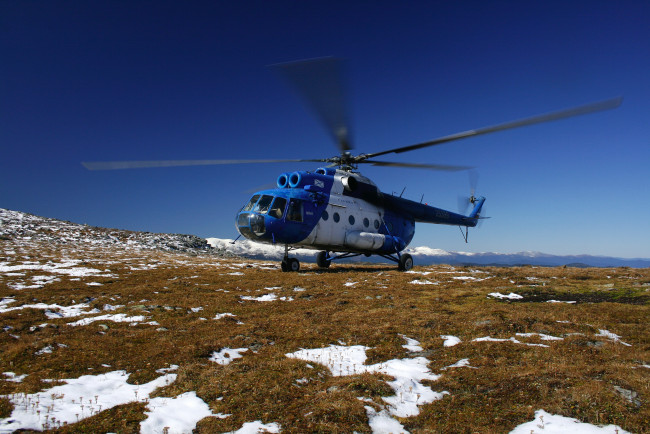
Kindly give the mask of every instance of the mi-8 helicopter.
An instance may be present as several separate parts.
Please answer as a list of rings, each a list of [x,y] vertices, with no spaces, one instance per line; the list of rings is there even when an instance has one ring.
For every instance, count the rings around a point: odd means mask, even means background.
[[[340,152],[336,157],[316,159],[218,160],[92,162],[81,163],[90,170],[230,164],[294,162],[319,162],[327,165],[313,171],[299,171],[284,173],[277,178],[277,188],[255,192],[248,202],[236,215],[236,227],[240,235],[257,242],[284,246],[284,256],[280,266],[283,272],[296,272],[301,268],[298,259],[289,256],[289,251],[297,247],[319,250],[315,260],[320,268],[328,268],[332,261],[362,255],[377,255],[397,263],[399,271],[409,271],[413,266],[413,257],[403,252],[414,237],[416,223],[455,225],[465,229],[464,238],[467,243],[467,229],[476,226],[480,219],[485,197],[476,197],[473,190],[466,203],[474,206],[468,216],[381,192],[372,181],[358,172],[358,164],[453,171],[471,169],[467,167],[430,164],[419,164],[374,160],[379,156],[402,153],[466,138],[614,108],[620,105],[622,98],[617,98],[446,136],[429,141],[373,153],[353,155],[341,77],[341,61],[332,57],[276,65],[277,70],[282,73],[307,101],[331,134]]]

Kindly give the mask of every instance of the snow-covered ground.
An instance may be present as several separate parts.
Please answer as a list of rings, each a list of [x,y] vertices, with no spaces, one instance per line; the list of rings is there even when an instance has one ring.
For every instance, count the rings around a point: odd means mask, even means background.
[[[228,418],[229,414],[213,413],[205,402],[192,391],[173,397],[149,398],[157,388],[168,385],[176,380],[176,374],[165,372],[177,370],[177,365],[159,371],[162,375],[149,383],[133,385],[127,383],[129,374],[124,371],[114,371],[98,375],[87,375],[74,379],[63,379],[64,383],[34,394],[12,394],[7,396],[15,407],[9,418],[0,419],[0,433],[8,433],[20,429],[51,429],[74,423],[119,405],[132,402],[146,402],[145,420],[140,423],[140,433],[189,433],[194,429],[198,421],[206,417]],[[395,379],[387,384],[394,390],[395,395],[382,398],[382,403],[363,396],[358,398],[364,402],[371,430],[374,434],[407,432],[397,418],[406,418],[419,414],[419,407],[442,398],[450,393],[445,391],[436,392],[430,387],[422,384],[422,380],[436,381],[440,376],[431,372],[428,367],[430,361],[423,357],[413,357],[391,360],[373,365],[365,365],[367,346],[332,345],[324,348],[298,350],[285,356],[323,365],[329,369],[333,376],[356,375],[366,373],[384,374]],[[599,427],[570,418],[549,414],[540,409],[536,412],[534,420],[516,427],[510,434],[537,432],[599,434],[610,433],[628,433],[617,426],[611,425]],[[260,421],[246,422],[236,433],[281,432],[281,422],[264,424]],[[212,356],[213,361],[225,365],[243,356],[247,348],[233,349],[226,348]],[[422,350],[416,340],[403,336],[406,342],[405,347],[411,352]],[[470,367],[468,359],[463,359],[444,369]],[[446,347],[448,341],[457,344],[461,341],[452,335],[443,336]],[[3,374],[11,381],[22,381],[24,377],[18,377],[9,372]]]
[[[552,415],[540,409],[535,412],[535,419],[529,422],[520,425],[510,432],[510,434],[530,434],[532,433],[551,434],[631,434],[615,425],[597,426],[591,424],[579,422],[579,420],[558,415]]]
[[[0,420],[0,432],[12,432],[19,429],[30,429],[39,430],[59,427],[74,423],[119,405],[131,402],[146,402],[153,391],[158,388],[169,384],[176,380],[176,374],[166,374],[148,383],[140,385],[132,385],[127,383],[129,374],[124,371],[114,371],[103,374],[97,375],[86,375],[78,378],[61,380],[66,384],[52,387],[44,391],[32,394],[12,394],[7,397],[15,407],[10,417]],[[165,425],[157,426],[159,433]]]
[[[399,432],[406,432],[402,425],[392,416],[404,418],[419,415],[419,406],[441,399],[450,392],[442,391],[437,393],[429,387],[422,384],[422,380],[436,381],[440,376],[432,373],[428,368],[429,360],[423,357],[417,357],[391,360],[373,365],[365,365],[367,347],[361,346],[347,346],[333,345],[327,348],[303,350],[287,354],[287,356],[324,365],[329,368],[333,376],[356,375],[366,373],[381,373],[395,378],[387,384],[394,390],[395,395],[382,398],[384,403],[378,403],[366,397],[359,397],[359,399],[372,405],[366,406],[370,426],[375,433],[385,433],[397,427]],[[419,343],[413,339],[405,337],[407,349],[412,352],[421,350]]]
[[[183,264],[183,257],[153,261],[136,253],[156,249],[206,253],[205,245],[193,238],[160,234],[143,234],[99,229],[0,209],[1,235],[13,241],[5,246],[4,255],[16,259],[11,262],[0,262],[0,273],[11,295],[0,297],[0,314],[19,313],[25,309],[41,310],[44,318],[29,328],[30,332],[52,326],[47,321],[75,330],[99,321],[123,322],[142,327],[159,326],[150,313],[136,315],[119,311],[126,307],[117,300],[75,302],[69,305],[33,301],[18,303],[18,295],[50,286],[62,280],[119,278],[112,265],[127,266],[131,271],[156,269],[165,265]],[[58,382],[35,393],[15,393],[4,396],[15,406],[10,416],[0,420],[0,433],[24,429],[42,430],[74,423],[120,405],[136,402],[145,403],[145,418],[139,426],[142,433],[189,433],[206,417],[225,419],[232,415],[213,412],[195,391],[187,391],[178,395],[150,397],[159,389],[175,382],[177,366],[171,365],[157,371],[160,376],[145,384],[136,385],[126,382],[131,374],[124,370],[114,370],[97,375],[83,375],[76,378],[41,380],[47,387],[48,380]],[[467,358],[433,369],[435,359],[424,357],[422,344],[409,336],[401,335],[406,356],[370,365],[366,364],[366,352],[371,348],[360,345],[333,344],[323,348],[297,349],[284,356],[323,366],[334,376],[349,376],[361,374],[385,375],[392,379],[386,382],[395,394],[380,398],[358,397],[363,403],[373,433],[407,432],[400,419],[418,415],[422,406],[447,397],[448,391],[436,389],[435,385],[440,376],[455,369],[481,369],[480,365]],[[453,351],[465,345],[522,345],[545,351],[565,338],[545,333],[516,333],[508,337],[484,336],[463,341],[452,334],[440,335],[438,351]],[[626,433],[621,428],[611,425],[599,427],[537,409],[534,419],[515,428],[511,433]],[[19,249],[36,243],[55,245],[59,252],[82,244],[89,251],[103,252],[107,246],[117,246],[133,253],[127,261],[106,255],[100,261],[95,257],[62,259],[55,257],[28,258],[20,256]],[[495,277],[480,270],[460,271],[449,267],[449,271],[436,273],[435,280],[429,271],[411,272],[409,276],[410,284],[437,285],[447,279],[470,284]],[[277,305],[296,301],[285,292],[302,293],[305,289],[297,286],[283,287],[260,285],[255,295],[233,295],[243,305]],[[276,258],[283,252],[270,246],[237,243],[234,248],[225,241],[211,241],[219,251]],[[277,270],[277,264],[238,261],[218,266],[219,273],[236,278],[245,275],[247,268]],[[224,366],[249,357],[255,351],[245,348],[222,348],[209,356],[211,362]],[[259,421],[249,420],[235,433],[282,432],[283,421]],[[604,328],[589,337],[625,347],[632,341]],[[32,349],[35,357],[50,357],[51,353],[62,350],[66,345],[54,343]],[[0,381],[19,384],[29,378],[30,374],[8,371],[0,374]],[[214,321],[230,321],[239,326],[238,316],[225,310],[204,315]],[[415,248],[412,252],[449,259],[453,253]],[[342,289],[353,290],[366,283],[362,278],[343,283]],[[507,294],[490,293],[490,298],[516,300],[522,297],[514,292]],[[200,315],[204,309],[196,303],[186,311]],[[100,282],[79,282],[98,289],[105,288]],[[216,268],[214,260],[202,266]],[[313,250],[297,253],[314,256]],[[17,340],[10,327],[4,330]],[[639,363],[639,369],[647,369],[650,365]],[[275,249],[272,255],[263,249]]]

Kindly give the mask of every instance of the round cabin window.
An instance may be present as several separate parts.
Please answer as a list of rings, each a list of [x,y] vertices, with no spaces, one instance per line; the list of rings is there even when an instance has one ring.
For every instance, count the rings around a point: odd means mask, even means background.
[[[349,221],[350,225],[354,225],[355,223],[355,219],[353,215],[350,215],[349,217]]]
[[[364,227],[368,228],[369,226],[369,219],[364,217],[363,222]]]
[[[328,212],[325,210],[324,210],[321,217],[322,217],[323,220],[326,221],[328,220],[329,216]]]
[[[333,214],[333,218],[334,222],[338,223],[340,220],[340,216],[338,212],[336,212]]]

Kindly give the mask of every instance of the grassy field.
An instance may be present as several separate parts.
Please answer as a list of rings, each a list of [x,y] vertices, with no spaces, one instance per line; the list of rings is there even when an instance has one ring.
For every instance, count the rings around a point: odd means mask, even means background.
[[[230,417],[206,417],[197,424],[196,432],[230,432],[251,421],[280,424],[283,432],[370,432],[367,408],[386,409],[385,398],[395,394],[386,374],[365,372],[333,377],[328,367],[285,356],[301,349],[362,345],[368,348],[366,366],[396,359],[426,357],[431,373],[441,377],[421,382],[436,392],[449,392],[438,400],[418,406],[419,415],[395,418],[410,432],[508,432],[521,423],[533,420],[538,409],[595,424],[614,424],[634,433],[650,432],[650,269],[618,269],[454,267],[448,266],[417,267],[410,273],[400,273],[391,265],[335,265],[325,272],[305,263],[300,273],[281,273],[278,263],[148,251],[18,244],[1,239],[3,271],[0,280],[0,371],[26,376],[19,382],[0,379],[0,418],[9,418],[15,405],[9,398],[49,389],[53,381],[120,370],[129,373],[129,384],[145,384],[161,376],[159,369],[178,365],[176,380],[150,396],[173,397],[193,390],[213,411]],[[138,432],[145,415],[145,403],[135,400],[64,425],[54,422],[47,426],[58,432]],[[210,361],[216,351],[247,348],[227,366]],[[422,348],[414,352],[405,349],[406,338],[417,340]],[[461,343],[445,347],[443,335],[458,337]],[[498,298],[490,293],[517,294],[523,298]],[[465,358],[467,366],[450,367]],[[101,317],[105,318],[85,323],[75,322]]]

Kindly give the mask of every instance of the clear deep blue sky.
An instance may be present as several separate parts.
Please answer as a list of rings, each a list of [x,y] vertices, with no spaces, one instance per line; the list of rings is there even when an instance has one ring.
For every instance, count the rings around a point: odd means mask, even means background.
[[[0,207],[99,226],[235,238],[234,215],[256,188],[274,182],[280,172],[315,169],[317,164],[276,164],[87,172],[80,161],[123,160],[278,158],[321,158],[338,154],[328,135],[292,91],[266,65],[327,55],[346,58],[356,152],[374,152],[415,143],[461,131],[618,96],[626,98],[616,110],[469,139],[398,155],[387,155],[386,160],[478,166],[480,177],[478,193],[487,196],[486,211],[492,218],[470,233],[470,244],[464,244],[457,227],[418,224],[413,244],[456,251],[539,251],[556,254],[588,254],[650,258],[650,149],[650,1],[461,1],[439,2],[336,1],[316,2],[21,1],[5,0],[0,3]],[[456,211],[458,195],[468,192],[467,174],[365,167],[362,171],[387,192],[406,190],[404,196]]]

